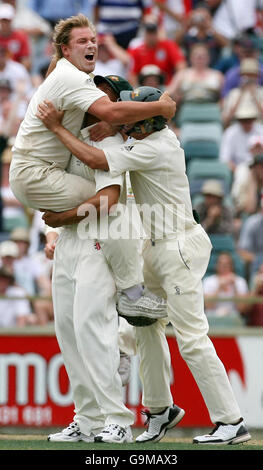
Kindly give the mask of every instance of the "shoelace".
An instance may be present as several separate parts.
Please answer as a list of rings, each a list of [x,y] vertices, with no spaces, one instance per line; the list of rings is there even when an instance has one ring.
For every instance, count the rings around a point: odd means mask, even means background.
[[[144,425],[147,426],[147,430],[148,430],[150,422],[150,420],[152,416],[152,415],[149,410],[144,410],[140,412],[142,413],[141,414],[146,416],[146,421],[145,419]]]
[[[113,431],[118,431],[117,435],[118,434],[121,434],[123,436],[125,433],[125,429],[118,425],[114,424],[109,424],[102,432],[103,434],[110,433]]]
[[[71,422],[67,428],[66,427],[64,431],[73,432],[71,431],[75,432],[79,432],[80,430],[79,426],[78,425],[78,424],[73,421],[72,424]]]

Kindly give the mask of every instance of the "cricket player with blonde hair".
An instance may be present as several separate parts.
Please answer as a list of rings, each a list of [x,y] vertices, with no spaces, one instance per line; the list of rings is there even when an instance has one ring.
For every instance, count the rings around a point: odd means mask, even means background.
[[[45,99],[52,101],[56,108],[64,112],[63,123],[67,129],[75,135],[79,134],[86,112],[113,125],[131,122],[135,119],[150,117],[157,113],[162,114],[168,119],[172,117],[175,111],[175,104],[167,94],[157,103],[134,103],[112,102],[104,92],[96,87],[90,74],[94,69],[98,51],[96,33],[93,24],[83,14],[78,15],[61,21],[56,25],[54,34],[55,58],[48,75],[32,98],[15,140],[9,177],[10,185],[15,196],[26,207],[56,211],[64,211],[75,207],[93,196],[92,187],[88,181],[78,175],[69,174],[66,170],[69,162],[70,153],[53,133],[45,127],[37,115],[38,104]],[[149,297],[143,289],[141,267],[130,244],[130,250],[119,250],[114,257],[114,244],[108,248],[107,254],[119,283],[120,296],[119,301],[120,305],[119,312],[130,317],[138,317],[155,320],[166,315],[166,307],[154,297]],[[130,266],[121,277],[118,271],[122,265]],[[107,242],[103,248],[106,254]]]

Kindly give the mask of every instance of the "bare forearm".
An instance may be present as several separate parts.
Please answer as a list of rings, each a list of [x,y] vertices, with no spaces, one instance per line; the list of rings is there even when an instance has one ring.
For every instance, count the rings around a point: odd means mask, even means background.
[[[104,152],[81,141],[76,137],[69,131],[61,125],[57,125],[57,126],[53,128],[53,132],[58,138],[68,149],[68,150],[84,163],[92,168],[107,170],[108,166],[106,158]]]
[[[50,211],[46,211],[43,216],[45,223],[52,227],[60,227],[66,225],[70,225],[79,223],[82,220],[89,216],[89,220],[94,219],[105,216],[110,213],[110,211],[117,203],[119,198],[120,192],[120,185],[111,185],[101,190],[93,196],[79,206],[70,210],[58,213]]]
[[[176,104],[171,100],[168,101],[162,97],[159,101],[151,102],[138,102],[132,101],[114,102],[110,102],[104,98],[99,99],[89,107],[89,113],[98,117],[99,119],[115,125],[128,124],[149,118],[154,116],[161,115],[168,119],[172,118],[175,112]]]

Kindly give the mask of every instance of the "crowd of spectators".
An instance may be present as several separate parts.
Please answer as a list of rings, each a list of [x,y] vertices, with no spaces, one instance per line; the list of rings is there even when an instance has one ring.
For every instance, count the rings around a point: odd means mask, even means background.
[[[122,6],[113,0],[85,0],[76,2],[69,0],[44,1],[32,0],[6,0],[0,3],[0,171],[1,182],[0,213],[0,326],[44,324],[53,320],[51,292],[52,260],[47,259],[44,252],[45,239],[41,214],[22,206],[13,195],[8,183],[8,172],[12,156],[11,149],[19,126],[24,117],[27,105],[36,88],[42,83],[52,56],[52,31],[57,21],[81,12],[91,18],[97,28],[98,38],[98,59],[94,73],[102,75],[115,74],[125,77],[133,86],[148,85],[167,90],[177,103],[177,114],[169,125],[181,140],[187,129],[179,118],[185,107],[193,105],[214,105],[220,114],[216,127],[218,151],[210,157],[206,150],[199,150],[198,159],[214,165],[215,173],[205,174],[201,184],[189,178],[193,206],[199,214],[200,220],[212,240],[228,237],[233,241],[231,248],[222,242],[219,250],[212,252],[211,263],[204,280],[205,306],[208,318],[237,319],[243,325],[263,326],[263,304],[260,298],[263,290],[263,0],[122,0]],[[215,138],[209,118],[201,124],[207,127],[198,144]],[[230,182],[227,189],[216,170],[218,164],[229,174]],[[185,148],[187,171],[190,176],[191,165],[198,156]]]

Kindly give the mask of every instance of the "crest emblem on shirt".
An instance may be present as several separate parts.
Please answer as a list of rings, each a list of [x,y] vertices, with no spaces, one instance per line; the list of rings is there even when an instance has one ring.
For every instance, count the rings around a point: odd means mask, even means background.
[[[162,61],[165,60],[166,56],[166,51],[162,49],[158,50],[157,49],[156,56],[157,59]]]

